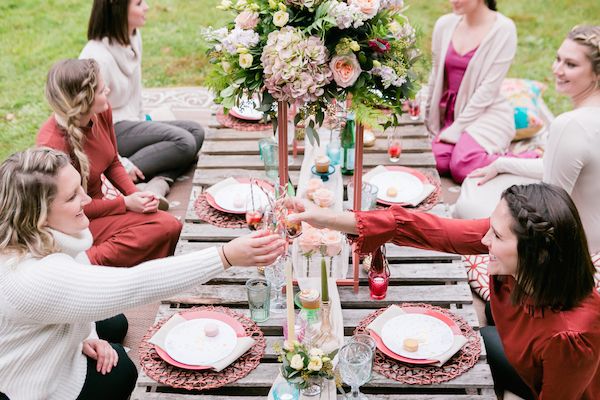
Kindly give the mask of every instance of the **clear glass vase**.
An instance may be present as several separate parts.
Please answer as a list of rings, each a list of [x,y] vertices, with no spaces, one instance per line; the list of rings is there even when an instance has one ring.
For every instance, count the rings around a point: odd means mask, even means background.
[[[305,388],[300,389],[301,396],[312,397],[320,396],[322,391],[323,383],[323,377],[310,377]]]

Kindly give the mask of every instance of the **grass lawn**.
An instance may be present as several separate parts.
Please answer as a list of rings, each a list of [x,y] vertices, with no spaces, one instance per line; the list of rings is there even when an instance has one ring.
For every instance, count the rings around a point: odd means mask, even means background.
[[[77,0],[1,0],[0,8],[0,161],[14,151],[30,146],[40,125],[50,114],[43,93],[46,73],[54,62],[60,59],[77,57],[86,40],[87,21],[92,2]],[[147,26],[143,29],[144,41],[143,77],[145,87],[201,85],[206,61],[204,55],[205,47],[198,33],[202,26],[223,26],[228,16],[214,8],[221,0],[164,0],[151,3]],[[600,13],[600,2],[593,0],[505,0],[499,2],[500,10],[516,22],[519,34],[518,54],[509,76],[537,79],[551,85],[544,97],[554,114],[570,109],[568,101],[557,96],[552,88],[550,68],[555,51],[570,28],[577,23],[597,23],[597,17]],[[431,29],[437,17],[450,10],[448,0],[406,0],[411,6],[408,15],[422,32],[422,46],[424,53],[428,54]]]

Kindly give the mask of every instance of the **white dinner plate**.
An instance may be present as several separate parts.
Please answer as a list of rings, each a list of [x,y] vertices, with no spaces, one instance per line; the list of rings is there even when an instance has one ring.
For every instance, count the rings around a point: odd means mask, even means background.
[[[422,181],[417,177],[407,172],[391,170],[387,170],[370,178],[368,182],[378,188],[377,198],[386,202],[395,203],[405,203],[417,197],[422,193],[424,185]],[[390,187],[395,188],[397,193],[396,196],[389,196],[387,193]]]
[[[214,196],[215,203],[224,210],[236,213],[245,213],[248,208],[252,208],[250,183],[244,183],[238,182],[238,183],[222,187]],[[255,186],[253,189],[254,205],[255,209],[265,209],[269,203],[266,194],[259,188]]]
[[[170,357],[181,363],[196,366],[206,366],[218,361],[226,357],[233,352],[237,343],[237,337],[233,328],[225,322],[216,319],[200,318],[184,322],[174,327],[167,335],[165,339],[165,350]],[[204,326],[209,323],[217,324],[220,333],[213,337],[207,337],[204,333]]]
[[[454,340],[454,335],[450,327],[441,320],[429,315],[421,314],[403,314],[395,317],[391,319],[383,326],[381,338],[384,344],[392,351],[397,354],[408,358],[417,359],[434,359],[449,350],[453,344]],[[415,339],[420,343],[417,352],[411,352],[404,349],[403,345],[404,339]]]

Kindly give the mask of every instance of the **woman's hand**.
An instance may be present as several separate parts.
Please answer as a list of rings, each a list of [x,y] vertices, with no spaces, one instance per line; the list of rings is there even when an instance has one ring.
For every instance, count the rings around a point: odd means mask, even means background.
[[[158,207],[159,201],[153,193],[149,192],[135,192],[130,195],[125,197],[124,199],[127,210],[132,211],[139,213],[153,213],[157,211]]]
[[[133,182],[136,183],[145,179],[145,177],[141,170],[139,168],[132,164],[132,168],[128,171],[127,171]]]
[[[356,234],[357,230],[355,217],[353,212],[336,212],[326,208],[322,208],[317,206],[311,202],[294,198],[286,201],[291,203],[287,205],[289,209],[294,209],[296,213],[287,215],[288,220],[305,222],[313,227],[321,229],[326,228],[337,230],[342,232]]]
[[[235,239],[230,242],[225,244],[222,249],[223,254],[222,258],[223,264],[227,266],[228,262],[232,265],[237,266],[265,266],[273,264],[278,257],[282,255],[285,249],[286,243],[279,235],[271,234],[265,230],[261,230]]]
[[[482,185],[487,182],[496,177],[499,173],[496,167],[492,164],[485,167],[477,169],[468,174],[467,178],[476,178],[480,177],[482,178],[477,184],[478,186]]]
[[[83,341],[82,353],[98,362],[96,370],[104,375],[112,370],[112,368],[116,366],[118,362],[118,354],[116,351],[107,341],[99,339],[87,339]]]

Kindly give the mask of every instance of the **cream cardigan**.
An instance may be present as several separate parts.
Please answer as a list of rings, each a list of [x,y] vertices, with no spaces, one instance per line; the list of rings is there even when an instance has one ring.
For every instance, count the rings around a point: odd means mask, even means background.
[[[498,12],[496,21],[479,46],[468,66],[458,92],[455,105],[455,122],[441,133],[440,140],[450,143],[456,143],[464,131],[468,132],[489,154],[505,152],[515,134],[513,111],[509,103],[500,93],[500,88],[513,60],[516,50],[517,36],[514,22]],[[444,90],[444,71],[446,54],[456,27],[463,17],[453,14],[447,14],[438,19],[434,28],[432,43],[432,70],[429,82],[429,93],[425,121],[430,132],[435,135],[439,133],[441,126],[439,103]]]

